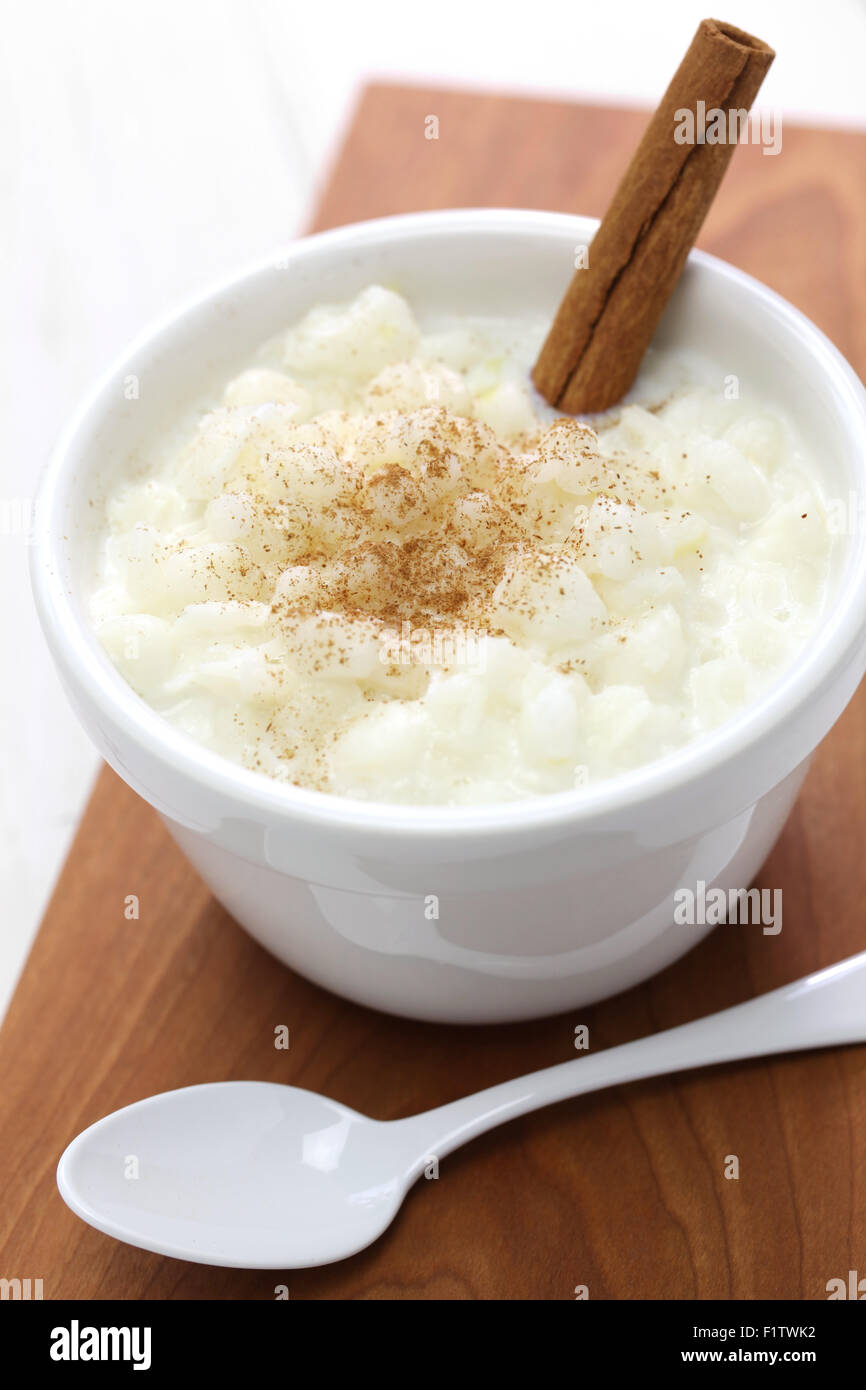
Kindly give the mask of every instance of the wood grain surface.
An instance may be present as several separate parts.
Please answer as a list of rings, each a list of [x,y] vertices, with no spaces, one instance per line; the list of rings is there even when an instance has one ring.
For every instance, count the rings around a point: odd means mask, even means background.
[[[776,938],[749,927],[724,927],[653,982],[591,1009],[535,1024],[489,1028],[445,1028],[395,1020],[343,1002],[290,973],[252,942],[211,898],[152,812],[107,770],[102,773],[0,1035],[0,1277],[43,1278],[45,1298],[270,1299],[281,1282],[295,1299],[569,1299],[585,1284],[591,1298],[825,1298],[827,1280],[866,1269],[866,1048],[842,1049],[733,1066],[620,1088],[517,1120],[443,1161],[438,1180],[420,1182],[391,1230],[372,1249],[334,1267],[300,1272],[229,1271],[177,1262],[121,1246],[77,1221],[57,1195],[53,1174],[59,1154],[74,1134],[100,1116],[147,1094],[195,1082],[250,1078],[298,1083],[383,1119],[397,1117],[573,1055],[574,1026],[588,1023],[593,1048],[606,1047],[738,1002],[866,946],[866,693],[862,689],[819,753],[788,827],[757,881],[784,891],[784,928]],[[484,203],[601,213],[646,120],[641,114],[543,101],[378,86],[367,89],[321,199],[315,227],[404,210]],[[700,243],[767,281],[813,317],[863,373],[866,362],[866,136],[786,127],[782,155],[767,158],[756,145],[738,150]],[[289,1052],[274,1051],[274,1027],[290,1027]],[[740,1179],[724,1178],[726,1155],[739,1157]],[[139,897],[140,919],[125,920],[124,899]],[[439,140],[424,139],[424,119],[439,117]]]

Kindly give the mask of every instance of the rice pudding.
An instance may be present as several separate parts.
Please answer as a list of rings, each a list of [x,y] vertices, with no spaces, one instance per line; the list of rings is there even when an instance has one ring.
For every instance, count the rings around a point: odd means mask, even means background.
[[[263,349],[212,401],[202,402],[150,457],[141,475],[119,482],[109,501],[91,610],[97,634],[114,663],[141,697],[189,736],[245,766],[286,782],[343,796],[418,804],[497,802],[563,790],[635,768],[700,737],[750,704],[791,665],[817,628],[828,593],[833,549],[820,482],[790,419],[762,402],[728,398],[721,369],[699,359],[650,359],[629,402],[587,423],[554,413],[533,391],[528,374],[547,324],[453,316],[419,326],[404,298],[373,285],[347,305],[319,307]]]

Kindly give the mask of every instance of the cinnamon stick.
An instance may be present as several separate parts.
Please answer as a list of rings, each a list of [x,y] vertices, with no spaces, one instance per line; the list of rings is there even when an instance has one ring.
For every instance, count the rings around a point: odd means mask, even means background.
[[[537,388],[552,405],[574,414],[601,411],[616,403],[634,382],[642,358],[724,174],[754,98],[775,55],[770,46],[731,25],[707,18],[702,23],[648,126],[590,246],[587,266],[576,270],[531,375]],[[715,112],[713,133],[707,124],[707,141],[701,143],[702,121]],[[722,132],[724,139],[715,144],[709,141]]]

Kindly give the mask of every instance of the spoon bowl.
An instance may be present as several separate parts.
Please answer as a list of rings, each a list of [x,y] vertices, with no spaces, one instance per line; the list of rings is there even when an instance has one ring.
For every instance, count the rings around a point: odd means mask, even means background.
[[[299,1268],[342,1258],[366,1247],[392,1223],[410,1179],[401,1182],[400,1165],[386,1164],[380,1132],[391,1129],[332,1100],[299,1088],[262,1082],[226,1082],[179,1089],[132,1104],[97,1122],[78,1136],[65,1151],[58,1167],[58,1185],[65,1202],[86,1222],[117,1239],[157,1253],[209,1264],[245,1268]]]

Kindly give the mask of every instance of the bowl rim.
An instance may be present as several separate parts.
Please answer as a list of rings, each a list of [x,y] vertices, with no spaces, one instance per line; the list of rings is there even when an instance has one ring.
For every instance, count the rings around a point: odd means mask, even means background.
[[[590,785],[508,801],[460,805],[407,804],[357,799],[295,786],[240,766],[181,732],[138,695],[96,645],[63,580],[64,536],[55,522],[60,499],[73,484],[68,476],[75,444],[107,390],[144,350],[219,297],[237,293],[279,262],[282,269],[319,253],[445,233],[579,233],[598,225],[597,219],[574,214],[507,208],[459,208],[397,215],[350,224],[293,240],[214,283],[149,325],[128,344],[89,391],[53,448],[37,489],[30,560],[31,580],[39,619],[57,664],[75,673],[76,682],[109,722],[156,760],[209,791],[271,819],[407,837],[493,834],[508,830],[577,826],[638,807],[697,781],[746,752],[793,717],[843,662],[866,629],[866,545],[861,550],[812,645],[760,698],[729,721],[663,757]],[[806,338],[824,379],[832,381],[854,438],[857,421],[866,444],[866,390],[851,365],[816,325],[780,295],[746,273],[707,252],[691,250],[689,263],[747,293],[771,319]]]

